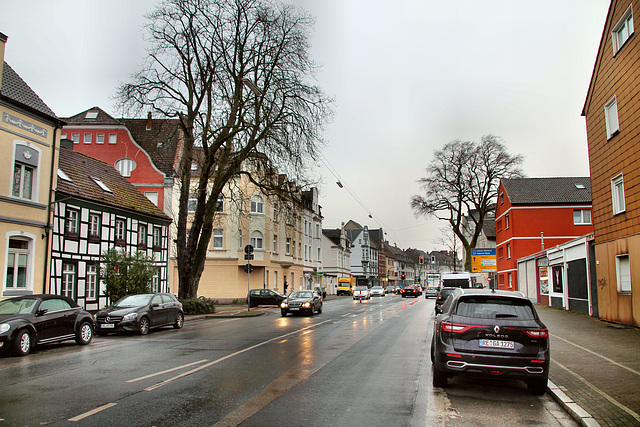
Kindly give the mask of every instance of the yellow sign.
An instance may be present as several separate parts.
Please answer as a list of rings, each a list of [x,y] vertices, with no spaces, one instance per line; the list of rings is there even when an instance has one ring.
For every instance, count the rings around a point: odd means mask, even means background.
[[[492,248],[491,249],[487,248],[488,249],[472,249],[472,272],[497,272],[496,255],[496,250]]]

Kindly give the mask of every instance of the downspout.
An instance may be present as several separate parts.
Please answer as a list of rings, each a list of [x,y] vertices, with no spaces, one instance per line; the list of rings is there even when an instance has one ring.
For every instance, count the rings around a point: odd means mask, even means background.
[[[49,261],[50,263],[49,254],[49,244],[51,236],[50,232],[52,227],[52,220],[51,222],[54,185],[54,180],[57,176],[57,169],[55,163],[56,150],[59,150],[56,146],[57,136],[57,131],[63,127],[59,120],[54,130],[52,145],[51,168],[49,194],[47,208],[47,224],[43,234],[46,237],[45,248],[43,278],[43,293],[50,293],[50,289],[47,289],[47,281],[50,285],[50,279]]]

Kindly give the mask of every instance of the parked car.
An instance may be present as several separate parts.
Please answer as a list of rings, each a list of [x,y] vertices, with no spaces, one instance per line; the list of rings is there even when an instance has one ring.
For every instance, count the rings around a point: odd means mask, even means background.
[[[78,345],[87,345],[92,341],[94,330],[94,320],[90,313],[84,310],[72,299],[61,295],[36,294],[16,297],[0,301],[0,350],[8,350],[19,356],[25,356],[30,353],[34,345],[40,345],[74,339]]]
[[[284,318],[289,313],[304,313],[313,316],[316,310],[318,314],[322,313],[322,309],[323,303],[322,298],[318,292],[309,290],[300,290],[291,292],[287,298],[280,303],[281,314]]]
[[[531,301],[519,292],[459,288],[453,291],[444,304],[441,315],[436,317],[431,347],[431,358],[433,365],[433,385],[437,387],[446,387],[449,377],[460,374],[478,376],[484,378],[506,378],[523,380],[532,394],[543,395],[547,388],[549,367],[549,335],[547,327],[541,322]]]
[[[371,296],[369,288],[366,286],[356,286],[356,287],[353,294],[353,300],[365,299],[369,300]]]
[[[439,289],[439,291],[435,301],[435,310],[436,314],[438,314],[442,312],[442,307],[449,295],[457,288],[453,287],[444,287]]]
[[[383,287],[381,286],[374,286],[370,289],[370,293],[371,297],[378,296],[384,297],[385,295],[385,291]]]
[[[408,285],[400,289],[400,293],[403,299],[404,298],[408,296],[412,296],[416,298],[418,297],[420,293],[416,286],[410,285]]]
[[[283,301],[286,299],[286,296],[276,291],[269,289],[254,289],[250,291],[248,297],[248,303],[249,307],[256,307],[260,305],[274,305],[278,306]]]
[[[440,288],[437,286],[427,286],[426,290],[425,291],[425,298],[433,297],[437,297],[438,293]]]
[[[96,313],[96,334],[103,335],[112,332],[136,332],[142,335],[147,334],[151,328],[166,326],[172,326],[177,329],[182,329],[184,322],[183,306],[174,295],[166,293],[154,293],[152,294],[138,294],[125,296],[113,304],[101,310]]]

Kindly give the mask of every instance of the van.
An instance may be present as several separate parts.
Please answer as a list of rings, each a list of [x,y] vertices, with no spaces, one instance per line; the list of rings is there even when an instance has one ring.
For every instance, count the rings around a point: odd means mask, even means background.
[[[449,273],[442,273],[441,278],[441,286],[445,287],[472,288],[473,286],[471,275],[469,272],[451,272]]]

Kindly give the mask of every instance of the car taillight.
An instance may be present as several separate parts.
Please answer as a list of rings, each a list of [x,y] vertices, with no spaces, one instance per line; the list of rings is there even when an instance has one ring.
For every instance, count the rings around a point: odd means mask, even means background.
[[[461,324],[455,324],[447,322],[443,322],[441,325],[443,331],[451,333],[462,333],[475,328],[486,329],[490,328],[488,326],[467,325]]]
[[[529,329],[509,328],[505,328],[505,329],[517,331],[521,331],[523,332],[530,337],[535,338],[548,338],[548,329]]]

